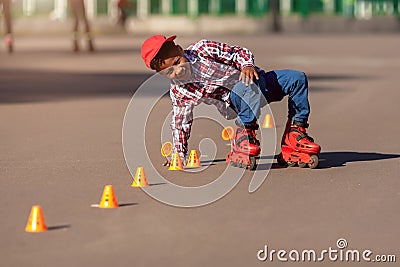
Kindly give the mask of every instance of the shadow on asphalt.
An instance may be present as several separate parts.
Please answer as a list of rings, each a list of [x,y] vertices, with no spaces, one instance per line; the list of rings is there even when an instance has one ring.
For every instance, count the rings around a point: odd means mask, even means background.
[[[372,161],[390,159],[395,158],[399,158],[400,156],[399,154],[385,154],[370,152],[324,152],[319,155],[319,162],[318,169],[322,169],[336,167],[346,166],[347,163],[352,162]]]
[[[347,163],[352,162],[372,161],[390,159],[396,158],[400,158],[400,154],[386,154],[371,152],[323,152],[319,154],[319,164],[317,169],[325,169],[335,167],[341,167],[346,166]],[[274,169],[278,169],[287,168],[287,166],[281,166],[277,163],[269,164],[271,163],[265,164],[266,163],[258,165],[257,169],[262,170],[269,168]],[[270,156],[261,156],[260,159],[267,159],[276,158],[276,156]],[[215,159],[210,162],[220,162],[225,161],[225,159]]]
[[[138,203],[124,203],[120,204],[119,202],[118,206],[120,207],[124,207],[138,205]]]
[[[15,51],[18,55],[27,56],[35,55],[36,56],[40,55],[44,59],[48,59],[55,56],[62,57],[66,56],[71,57],[92,57],[98,55],[115,55],[131,53],[140,53],[140,48],[138,47],[122,47],[104,47],[95,45],[95,51],[91,52],[87,50],[86,46],[80,46],[80,50],[78,52],[74,52],[66,46],[66,49],[45,49],[39,48],[27,49]]]
[[[211,163],[215,162],[221,162],[226,161],[225,157],[223,160],[221,157],[221,159],[205,160],[201,160],[202,165],[203,164],[210,163],[209,165],[216,165]]]
[[[154,183],[148,185],[150,186],[157,186],[166,184],[168,183],[163,182],[161,183]]]
[[[357,79],[362,80],[370,80],[378,78],[376,77],[371,76],[363,75],[365,76],[360,75],[356,75],[336,74],[307,74],[307,76],[309,80],[317,81],[321,81],[328,80],[326,81],[345,80],[353,80]]]
[[[57,230],[70,228],[72,226],[69,224],[65,224],[67,225],[52,226],[48,226],[48,230]]]
[[[334,74],[307,74],[308,80],[312,82],[325,81],[330,81],[332,82],[346,80],[371,80],[378,79],[378,76],[356,75]],[[336,91],[347,91],[351,90],[351,88],[342,86],[338,87],[332,86],[312,85],[308,88],[310,92],[318,93],[322,93]]]
[[[144,81],[145,81],[153,74],[147,73],[83,73],[48,71],[44,71],[12,69],[2,69],[0,72],[0,104],[5,103],[20,103],[39,102],[56,101],[90,97],[107,97],[112,96],[131,97]],[[347,75],[314,75],[312,74],[308,76],[310,80],[338,80],[361,79],[370,79],[374,77],[363,77]],[[324,92],[336,90],[345,90],[342,88],[313,86],[310,90],[318,92]],[[113,53],[113,50],[106,50],[98,53]],[[165,89],[167,94],[168,88]]]
[[[132,96],[139,86],[151,76],[149,73],[68,73],[44,71],[18,70],[2,70],[0,73],[0,104],[5,103],[18,103],[41,102],[65,100],[72,99],[90,97],[102,97],[117,96],[128,97]]]

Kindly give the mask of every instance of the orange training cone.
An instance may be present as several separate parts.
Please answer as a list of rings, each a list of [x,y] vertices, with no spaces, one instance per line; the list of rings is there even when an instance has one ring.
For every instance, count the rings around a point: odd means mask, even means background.
[[[131,186],[134,187],[147,187],[149,185],[147,180],[145,172],[143,167],[138,167],[136,171],[135,177],[133,182]]]
[[[272,118],[270,114],[266,114],[262,127],[263,128],[274,128],[274,126]]]
[[[44,218],[41,207],[37,205],[32,207],[30,214],[25,230],[27,232],[44,232],[48,229],[45,223]]]
[[[170,142],[166,142],[162,145],[161,152],[162,156],[166,157],[171,155],[172,151],[172,143]]]
[[[225,139],[226,141],[232,139],[234,134],[234,129],[230,126],[228,126],[224,128],[221,134],[224,141]]]
[[[104,188],[104,189],[100,204],[99,205],[100,208],[118,208],[118,204],[114,193],[113,186],[111,185],[106,185]]]
[[[191,150],[189,157],[189,159],[187,165],[188,168],[194,168],[201,167],[201,162],[200,162],[198,154],[196,150]]]
[[[161,152],[162,156],[166,158],[166,160],[163,164],[163,166],[167,166],[170,162],[169,161],[168,156],[170,156],[172,152],[172,148],[173,146],[171,142],[166,142],[162,145],[161,150]]]
[[[183,168],[181,160],[178,152],[174,152],[176,153],[173,153],[170,165],[169,170],[183,170]]]

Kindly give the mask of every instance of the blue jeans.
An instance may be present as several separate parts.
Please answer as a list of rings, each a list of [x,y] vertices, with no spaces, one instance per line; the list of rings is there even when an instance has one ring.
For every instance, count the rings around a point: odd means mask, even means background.
[[[259,79],[252,85],[246,86],[243,82],[238,82],[231,91],[230,96],[231,107],[238,115],[238,119],[239,123],[245,126],[249,126],[254,125],[260,114],[260,108],[271,102],[281,101],[288,94],[288,119],[304,123],[307,123],[310,110],[308,98],[308,81],[306,75],[302,72],[294,70],[276,70],[268,72],[262,71],[258,73]]]

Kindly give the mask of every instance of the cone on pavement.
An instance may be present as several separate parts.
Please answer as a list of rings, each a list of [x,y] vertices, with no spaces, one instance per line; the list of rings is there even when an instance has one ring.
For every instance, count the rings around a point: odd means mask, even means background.
[[[29,217],[25,230],[27,232],[44,232],[48,229],[45,223],[44,218],[41,207],[37,205],[31,208],[30,216]]]
[[[234,134],[234,129],[230,126],[225,127],[222,131],[221,135],[222,135],[223,140],[228,141],[226,140],[230,140],[232,139]]]
[[[176,153],[173,153],[170,165],[169,170],[183,170],[183,166],[178,152],[174,152]]]
[[[191,150],[190,152],[189,159],[187,165],[188,168],[194,168],[201,167],[201,162],[200,162],[198,154],[196,150]]]
[[[149,185],[147,180],[145,172],[143,167],[138,167],[136,171],[135,177],[131,186],[134,187],[147,187]]]
[[[270,114],[266,114],[262,127],[263,128],[274,128],[274,124],[272,118]]]
[[[104,188],[100,204],[99,205],[100,208],[118,208],[118,205],[115,194],[114,193],[113,186],[111,185],[106,185]]]

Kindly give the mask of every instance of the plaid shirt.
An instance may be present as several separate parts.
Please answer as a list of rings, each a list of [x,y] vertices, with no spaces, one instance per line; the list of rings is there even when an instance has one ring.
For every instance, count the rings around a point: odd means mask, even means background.
[[[186,155],[188,148],[187,142],[190,136],[191,128],[193,120],[193,107],[201,103],[214,104],[222,115],[228,117],[229,96],[230,90],[238,81],[241,70],[246,66],[254,66],[254,59],[253,55],[248,49],[237,46],[231,46],[227,44],[206,40],[202,40],[186,48],[184,52],[185,56],[190,62],[193,75],[189,81],[180,81],[172,80],[170,87],[170,96],[172,100],[173,108],[173,113],[171,127],[173,136],[174,152],[178,152],[182,158]]]

